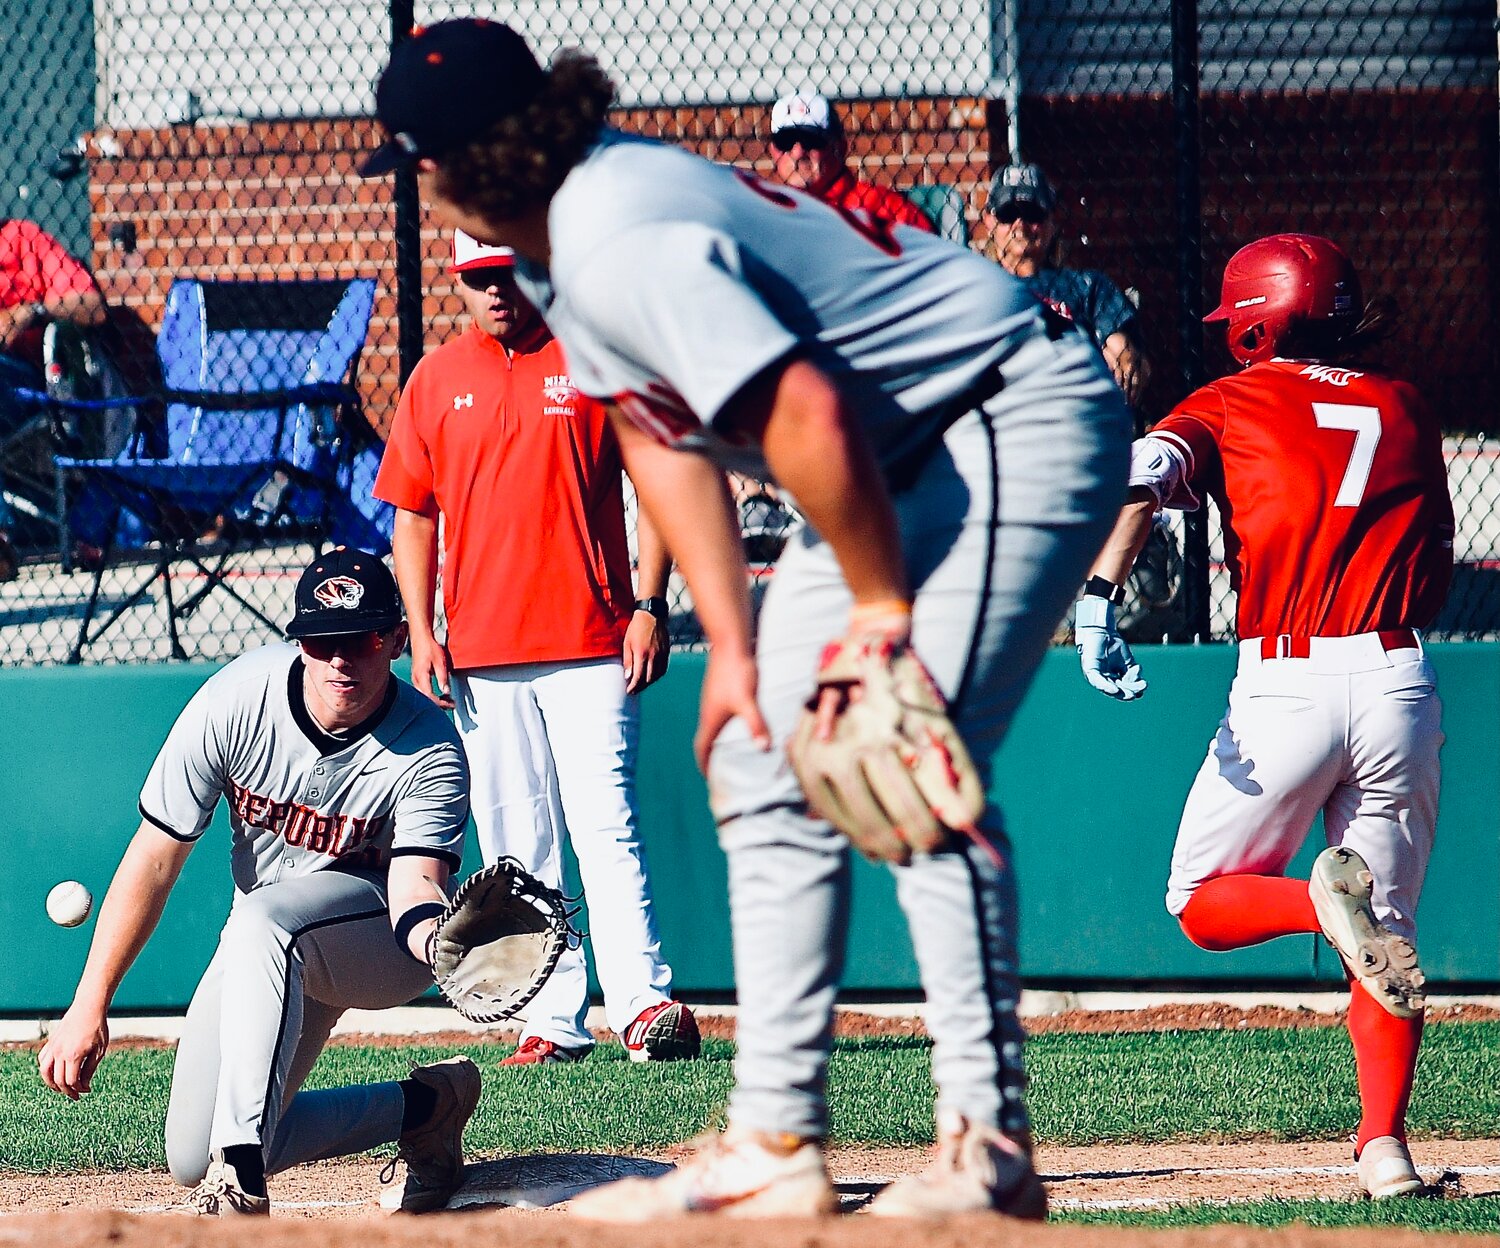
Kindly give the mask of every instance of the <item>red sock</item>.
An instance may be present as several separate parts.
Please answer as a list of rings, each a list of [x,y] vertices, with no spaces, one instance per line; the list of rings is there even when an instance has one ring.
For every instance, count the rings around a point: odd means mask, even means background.
[[[1280,877],[1243,874],[1222,876],[1207,881],[1197,888],[1179,918],[1184,931],[1192,942],[1210,951],[1225,951],[1262,943],[1279,936],[1301,933],[1318,933],[1321,929],[1310,900],[1307,881]]]
[[[1423,1029],[1424,1018],[1399,1019],[1386,1012],[1361,985],[1352,981],[1347,1023],[1355,1053],[1362,1115],[1356,1139],[1356,1154],[1371,1139],[1390,1135],[1404,1141],[1406,1137],[1405,1122]]]

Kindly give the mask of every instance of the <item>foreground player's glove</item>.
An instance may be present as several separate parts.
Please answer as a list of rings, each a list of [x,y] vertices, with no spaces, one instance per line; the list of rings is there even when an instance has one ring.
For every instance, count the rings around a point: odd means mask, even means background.
[[[453,1007],[472,1021],[493,1022],[509,1018],[532,1000],[554,968],[567,944],[571,932],[566,898],[525,871],[516,860],[507,857],[469,877],[458,890],[429,940],[430,960],[436,984]]]
[[[827,647],[821,659],[816,690],[788,746],[789,758],[811,807],[841,831],[868,859],[906,864],[914,853],[930,853],[945,846],[953,829],[979,839],[975,826],[985,806],[985,792],[969,754],[946,712],[945,700],[925,668],[903,640],[876,633],[850,636]],[[828,688],[838,688],[844,695],[829,741],[818,739],[816,707]]]
[[[1092,686],[1108,696],[1125,701],[1138,699],[1144,694],[1147,684],[1129,646],[1116,629],[1114,604],[1104,597],[1085,595],[1076,604],[1074,629],[1076,646],[1084,676]]]

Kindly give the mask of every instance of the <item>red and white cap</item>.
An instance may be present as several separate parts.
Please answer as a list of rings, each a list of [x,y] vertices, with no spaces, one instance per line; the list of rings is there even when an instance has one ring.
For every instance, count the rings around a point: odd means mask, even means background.
[[[456,273],[487,267],[512,267],[515,262],[515,254],[512,248],[483,245],[461,230],[455,230],[453,238],[453,257],[452,270]]]
[[[837,134],[843,132],[840,123],[827,96],[812,92],[804,92],[785,96],[777,100],[773,106],[771,117],[771,133],[775,134],[784,130],[793,129],[822,131]]]

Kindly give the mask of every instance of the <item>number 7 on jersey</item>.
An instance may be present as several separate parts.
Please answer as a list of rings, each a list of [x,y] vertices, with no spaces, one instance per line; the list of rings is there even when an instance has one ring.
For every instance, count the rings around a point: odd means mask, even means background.
[[[1318,428],[1352,431],[1356,435],[1345,472],[1334,501],[1334,507],[1358,507],[1367,484],[1377,447],[1381,437],[1381,417],[1379,409],[1371,406],[1314,402],[1312,408]]]

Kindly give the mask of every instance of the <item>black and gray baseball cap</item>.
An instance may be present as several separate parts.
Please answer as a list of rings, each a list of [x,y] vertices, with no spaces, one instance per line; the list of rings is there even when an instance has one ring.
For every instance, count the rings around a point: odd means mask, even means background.
[[[378,176],[423,158],[437,159],[482,137],[498,120],[522,111],[540,92],[547,77],[523,37],[504,23],[482,18],[459,18],[416,29],[394,49],[376,87],[376,117],[388,136],[386,142],[360,164],[362,176]]]
[[[320,556],[303,573],[296,588],[294,616],[286,628],[286,635],[292,639],[390,630],[404,618],[395,579],[378,556],[362,550],[338,546]]]
[[[1043,213],[1050,214],[1055,206],[1055,195],[1041,168],[1033,163],[1007,166],[994,177],[987,208],[995,214],[1011,204],[1031,204]]]

